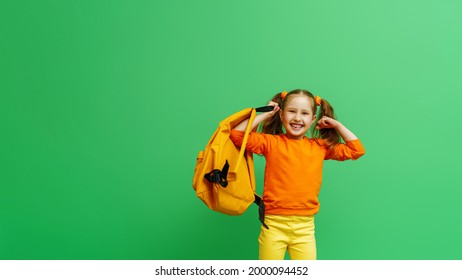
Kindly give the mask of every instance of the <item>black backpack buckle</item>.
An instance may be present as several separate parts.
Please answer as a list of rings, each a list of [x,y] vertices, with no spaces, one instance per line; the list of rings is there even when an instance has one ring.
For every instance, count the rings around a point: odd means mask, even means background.
[[[204,178],[208,180],[211,183],[219,183],[222,187],[226,188],[228,185],[227,177],[229,166],[227,159],[226,162],[222,170],[216,169],[215,169],[208,173],[204,175]]]

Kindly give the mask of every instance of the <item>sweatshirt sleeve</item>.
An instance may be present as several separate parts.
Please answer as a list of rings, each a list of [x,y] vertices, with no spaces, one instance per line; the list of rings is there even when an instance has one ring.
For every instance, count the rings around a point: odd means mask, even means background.
[[[263,134],[255,132],[250,132],[247,142],[246,149],[247,150],[257,154],[265,154],[267,150],[269,143],[267,137]],[[245,132],[234,130],[235,129],[231,130],[230,138],[233,142],[236,145],[240,147],[242,144],[244,137]]]
[[[325,159],[330,159],[340,161],[342,161],[350,159],[355,160],[364,155],[365,153],[365,149],[360,140],[359,139],[355,139],[355,140],[348,141],[347,140],[345,144],[338,144],[334,147],[330,149],[328,149],[326,155]]]

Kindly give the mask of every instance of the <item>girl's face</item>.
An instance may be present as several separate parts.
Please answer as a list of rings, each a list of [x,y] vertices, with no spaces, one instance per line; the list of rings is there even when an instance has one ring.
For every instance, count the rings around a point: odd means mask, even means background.
[[[303,138],[303,137],[311,126],[316,118],[312,108],[312,100],[305,95],[295,95],[287,103],[282,111],[280,111],[280,116],[285,129],[287,137],[291,139],[299,140]]]

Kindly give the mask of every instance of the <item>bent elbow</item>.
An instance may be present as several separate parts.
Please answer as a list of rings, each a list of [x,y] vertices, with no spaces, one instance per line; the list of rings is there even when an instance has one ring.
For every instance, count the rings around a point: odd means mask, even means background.
[[[366,152],[363,148],[362,150],[357,151],[352,155],[352,159],[355,160],[356,160],[363,156],[363,154],[364,156]]]

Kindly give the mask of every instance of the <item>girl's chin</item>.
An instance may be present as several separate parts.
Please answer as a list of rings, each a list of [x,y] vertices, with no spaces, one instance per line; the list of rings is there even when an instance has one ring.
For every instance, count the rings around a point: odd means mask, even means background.
[[[303,138],[303,137],[306,133],[308,131],[287,131],[286,134],[289,138],[294,139],[299,139]]]

